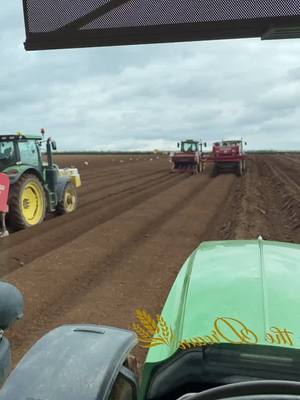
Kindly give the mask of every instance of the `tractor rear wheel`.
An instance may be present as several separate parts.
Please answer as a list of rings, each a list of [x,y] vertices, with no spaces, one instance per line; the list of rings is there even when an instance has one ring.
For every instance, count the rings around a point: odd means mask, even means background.
[[[202,161],[200,161],[199,165],[198,169],[199,167],[199,172],[202,173],[204,172],[204,166]]]
[[[214,164],[211,174],[212,177],[214,177],[218,176],[219,172],[218,166],[215,164]]]
[[[237,165],[237,176],[241,177],[242,176],[244,171],[243,168],[243,163],[241,160]]]
[[[46,202],[44,189],[42,183],[37,176],[30,174],[24,174],[16,183],[11,186],[9,197],[9,212],[8,216],[9,224],[13,230],[20,230],[40,224],[44,220],[46,211]]]
[[[58,203],[57,208],[56,210],[58,215],[68,214],[73,212],[77,209],[78,199],[77,194],[75,186],[71,183],[70,182],[66,184],[66,185],[63,192],[62,200]]]

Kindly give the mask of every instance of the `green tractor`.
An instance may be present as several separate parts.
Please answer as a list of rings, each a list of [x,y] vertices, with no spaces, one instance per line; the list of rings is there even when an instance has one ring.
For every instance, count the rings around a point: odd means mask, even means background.
[[[64,325],[47,334],[32,347],[9,376],[0,391],[0,400],[46,399],[51,400],[216,400],[220,399],[235,400],[300,400],[300,354],[299,317],[300,245],[259,240],[211,242],[202,243],[187,260],[176,278],[161,315],[151,319],[144,310],[139,313],[138,323],[133,326],[138,335],[132,331],[105,326],[89,325]],[[0,284],[0,298],[4,299],[10,290],[10,301],[6,300],[0,312],[0,327],[5,327],[22,314],[21,296],[5,284]],[[150,348],[141,374],[131,350],[139,343]],[[5,361],[0,359],[0,373],[4,369]],[[10,313],[6,311],[10,304]]]
[[[6,221],[10,229],[14,231],[34,226],[40,224],[44,219],[47,212],[51,213],[64,214],[73,212],[77,207],[77,193],[76,188],[81,185],[80,178],[77,169],[61,169],[53,163],[52,150],[56,150],[56,143],[49,138],[45,141],[42,135],[31,135],[15,134],[13,135],[0,135],[0,189],[5,187],[5,179],[9,180],[7,192],[7,200],[8,206],[6,210],[3,207],[5,192],[0,190],[0,205],[2,202],[2,209],[0,206],[0,212],[2,215],[2,225],[0,228],[3,236],[7,234]],[[46,147],[47,161],[43,161],[42,146],[46,142]],[[4,218],[5,211],[9,211]]]

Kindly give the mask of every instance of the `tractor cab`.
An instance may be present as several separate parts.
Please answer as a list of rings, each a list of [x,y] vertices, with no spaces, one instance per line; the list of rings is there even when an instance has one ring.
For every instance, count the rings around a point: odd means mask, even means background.
[[[56,150],[56,143],[49,138],[47,141],[44,141],[41,135],[29,135],[16,134],[12,135],[0,135],[0,172],[8,173],[11,183],[14,183],[18,177],[17,170],[23,166],[30,167],[32,168],[43,177],[44,174],[43,167],[53,167],[52,156],[52,150]],[[47,162],[43,164],[42,155],[42,146],[43,142],[47,142]],[[16,169],[11,170],[11,167],[16,167]]]
[[[180,151],[184,153],[194,153],[199,151],[199,143],[198,141],[190,140],[185,140],[187,141],[183,141],[179,143],[178,144],[178,148],[180,148]]]
[[[197,174],[202,171],[201,155],[202,151],[202,143],[194,140],[183,140],[185,141],[178,142],[177,146],[180,150],[174,154],[171,158],[172,166],[172,171],[185,172],[189,172],[195,174]]]

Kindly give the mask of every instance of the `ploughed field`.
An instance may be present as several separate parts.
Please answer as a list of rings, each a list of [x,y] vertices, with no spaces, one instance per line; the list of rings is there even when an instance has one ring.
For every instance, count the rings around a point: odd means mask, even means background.
[[[76,166],[81,173],[82,186],[79,190],[79,207],[75,214],[49,219],[38,227],[16,233],[0,241],[0,265],[1,279],[15,284],[25,295],[25,317],[10,329],[9,334],[13,347],[14,361],[18,361],[27,349],[46,332],[61,324],[70,323],[94,323],[129,328],[135,320],[135,309],[144,308],[153,315],[160,312],[170,288],[182,264],[199,243],[206,240],[241,239],[253,239],[261,235],[266,239],[294,242],[300,243],[300,156],[289,154],[263,156],[257,155],[249,157],[247,174],[241,179],[230,173],[212,179],[208,173],[201,175],[171,173],[168,157],[144,156],[58,156],[55,161],[61,166]],[[142,362],[145,353],[139,350],[137,354]]]

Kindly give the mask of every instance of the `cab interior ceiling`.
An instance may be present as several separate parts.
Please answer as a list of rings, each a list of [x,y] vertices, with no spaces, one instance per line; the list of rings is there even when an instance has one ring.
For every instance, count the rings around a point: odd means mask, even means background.
[[[259,37],[263,39],[292,38],[300,37],[300,15],[299,0],[260,0],[249,0],[245,3],[238,0],[165,0],[66,0],[51,0],[23,0],[26,34],[25,49],[30,50],[52,49],[139,44],[221,39]]]

